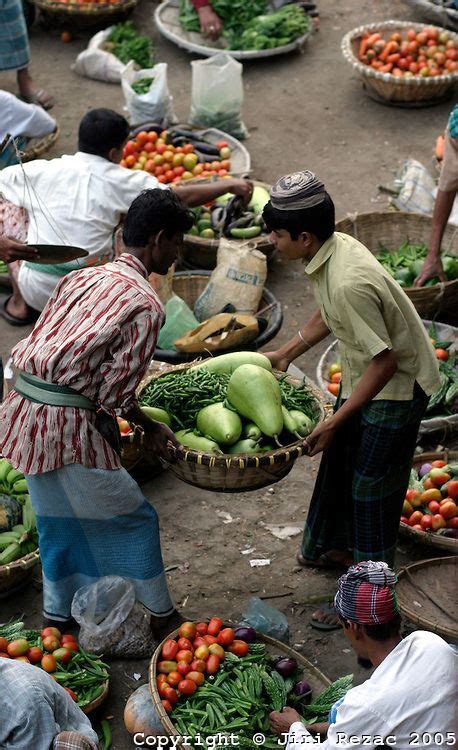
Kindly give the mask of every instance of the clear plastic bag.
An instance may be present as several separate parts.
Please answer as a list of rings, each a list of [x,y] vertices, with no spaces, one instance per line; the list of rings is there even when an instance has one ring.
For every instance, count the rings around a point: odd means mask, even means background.
[[[135,600],[135,590],[131,581],[117,576],[106,576],[94,583],[76,590],[72,603],[71,614],[81,627],[79,641],[83,648],[91,652],[102,653],[106,656],[128,658],[142,658],[151,654],[155,644],[150,626],[151,616],[143,606]]]
[[[248,132],[241,118],[241,110],[243,102],[242,64],[227,54],[220,53],[209,58],[192,62],[191,123],[201,126],[217,128],[240,139],[247,138]]]
[[[150,121],[160,122],[166,125],[176,120],[173,110],[173,100],[169,92],[167,80],[167,63],[160,63],[148,69],[136,70],[134,61],[130,61],[125,68],[121,76],[121,83],[127,110],[128,110],[131,124],[135,125]],[[137,94],[131,86],[139,80],[152,78],[153,80],[149,89],[145,94]]]
[[[289,627],[287,618],[283,613],[267,604],[258,597],[251,597],[247,610],[242,616],[242,625],[249,625],[262,634],[270,636],[286,643],[289,641]]]

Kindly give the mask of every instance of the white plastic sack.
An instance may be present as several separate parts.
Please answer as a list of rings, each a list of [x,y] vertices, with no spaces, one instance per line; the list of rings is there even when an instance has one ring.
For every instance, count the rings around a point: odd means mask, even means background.
[[[147,122],[156,122],[161,123],[165,121],[168,123],[176,121],[173,109],[173,99],[169,92],[167,81],[167,63],[160,63],[148,69],[136,70],[134,61],[130,61],[123,71],[121,78],[122,89],[131,124],[135,125]],[[144,78],[153,78],[154,80],[146,94],[137,94],[132,87],[133,83]]]
[[[241,117],[241,110],[243,102],[242,64],[226,53],[219,53],[204,60],[192,61],[192,81],[190,122],[196,125],[218,128],[240,139],[246,138],[248,133]]]
[[[73,71],[82,76],[101,81],[113,83],[119,83],[123,72],[126,66],[115,55],[103,49],[103,46],[109,37],[113,27],[110,27],[95,34],[90,40],[87,49],[80,53],[72,67]]]

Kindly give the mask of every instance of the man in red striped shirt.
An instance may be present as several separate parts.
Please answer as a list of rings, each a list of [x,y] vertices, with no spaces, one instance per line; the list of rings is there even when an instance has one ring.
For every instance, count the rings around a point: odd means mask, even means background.
[[[143,428],[148,452],[168,457],[167,441],[176,442],[170,429],[145,417],[136,400],[136,389],[152,357],[164,315],[161,302],[147,281],[149,273],[165,274],[177,256],[185,232],[192,227],[192,217],[176,192],[155,189],[142,192],[133,202],[126,217],[123,238],[127,250],[118,259],[103,266],[71,272],[60,281],[29,337],[18,343],[12,353],[14,364],[21,371],[15,388],[0,407],[0,453],[26,475],[28,487],[37,518],[44,583],[44,618],[63,624],[70,619],[73,594],[80,587],[112,574],[133,580],[137,597],[152,613],[153,631],[171,629],[170,616],[176,615],[167,587],[161,555],[157,514],[121,464],[116,448],[101,433],[102,425],[114,427],[114,409],[120,409],[125,417]]]

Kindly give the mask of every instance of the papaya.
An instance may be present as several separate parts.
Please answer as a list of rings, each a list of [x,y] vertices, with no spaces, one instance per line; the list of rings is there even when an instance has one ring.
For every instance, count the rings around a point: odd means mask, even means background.
[[[260,447],[258,442],[252,439],[245,439],[239,441],[228,449],[226,453],[233,454],[255,454],[260,452]]]
[[[146,416],[155,421],[160,422],[167,425],[167,426],[171,427],[171,420],[170,416],[166,410],[156,407],[145,406],[141,406],[142,411],[144,412]]]
[[[239,367],[246,364],[255,365],[266,370],[272,371],[272,366],[270,360],[262,354],[258,352],[244,351],[239,352],[233,352],[205,360],[189,369],[205,369],[210,372],[218,374],[224,373],[231,374]]]
[[[256,424],[265,436],[277,438],[283,428],[283,420],[280,385],[274,375],[261,367],[253,364],[245,364],[239,366],[233,373],[230,378],[227,389],[227,400],[238,412],[238,413]]]
[[[223,402],[218,402],[202,408],[197,415],[196,424],[199,431],[206,437],[224,445],[232,445],[238,441],[242,432],[242,423],[239,415],[235,412],[225,407]]]
[[[296,425],[296,434],[298,434],[302,437],[305,437],[310,434],[313,430],[315,425],[312,419],[302,412],[298,410],[290,410],[289,414],[294,421]]]
[[[207,438],[195,434],[195,432],[187,430],[181,430],[175,433],[175,436],[178,441],[185,446],[193,450],[205,453],[222,454],[222,452],[217,443]]]
[[[247,422],[244,426],[242,430],[242,434],[244,438],[250,438],[256,441],[260,440],[262,436],[261,430],[257,426],[257,425],[252,422]]]

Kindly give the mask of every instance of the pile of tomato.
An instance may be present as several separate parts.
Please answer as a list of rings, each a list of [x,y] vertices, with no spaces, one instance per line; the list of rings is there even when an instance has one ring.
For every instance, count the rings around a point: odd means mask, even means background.
[[[414,28],[410,29],[404,34],[397,32],[385,40],[380,33],[363,32],[359,49],[358,58],[361,62],[383,73],[389,73],[396,77],[410,78],[415,76],[428,77],[433,77],[457,71],[458,67],[458,48],[457,44],[448,32],[432,27],[417,32]]]
[[[458,509],[456,503],[458,499],[458,481],[446,470],[450,467],[442,460],[436,460],[431,463],[429,471],[422,477],[423,493],[418,489],[408,489],[402,511],[401,522],[419,531],[439,532],[443,529],[458,529]]]
[[[340,363],[336,362],[329,367],[328,374],[328,378],[330,382],[328,383],[327,388],[328,392],[332,394],[335,397],[337,397],[340,389],[340,385],[342,376],[341,371],[341,367]]]
[[[234,630],[229,627],[223,628],[223,621],[218,617],[214,617],[208,622],[184,622],[179,629],[177,638],[168,640],[164,643],[161,654],[162,660],[158,662],[157,669],[158,675],[156,679],[157,687],[163,706],[167,713],[171,713],[180,696],[189,696],[194,694],[198,687],[202,685],[208,677],[216,674],[228,651],[240,657],[246,656],[249,651],[249,645],[244,641],[236,639]]]
[[[220,177],[226,177],[229,173],[231,166],[230,158],[231,154],[231,149],[226,141],[220,141],[215,145],[219,150],[219,157],[210,162],[200,162],[199,157],[195,152],[195,146],[190,143],[180,146],[174,146],[169,142],[168,133],[165,129],[159,134],[155,131],[141,131],[136,135],[134,140],[130,140],[125,144],[121,165],[129,169],[146,171],[157,178],[160,183],[177,183],[195,178],[204,178],[216,175]]]

